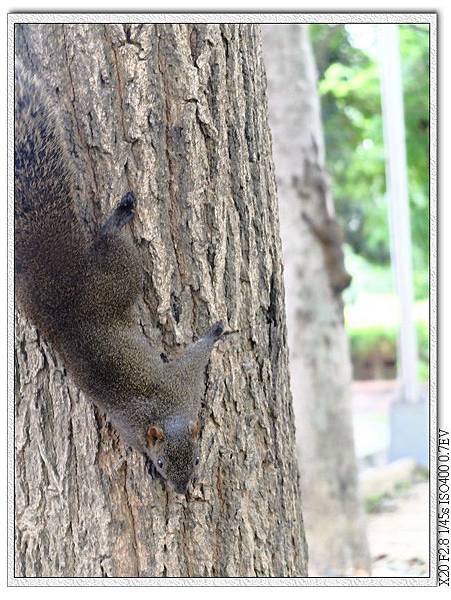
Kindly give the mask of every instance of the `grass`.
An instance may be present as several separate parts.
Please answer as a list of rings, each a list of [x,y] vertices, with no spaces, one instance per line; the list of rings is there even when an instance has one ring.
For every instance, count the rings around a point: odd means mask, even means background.
[[[377,357],[388,363],[396,363],[397,355],[397,345],[400,317],[400,311],[397,297],[393,290],[393,281],[390,269],[386,267],[370,265],[365,259],[354,254],[346,247],[346,266],[353,276],[352,286],[345,292],[345,322],[350,341],[352,358],[355,364],[371,363]],[[427,381],[429,376],[429,299],[423,299],[415,301],[414,308],[414,315],[418,347],[418,377],[420,381]],[[417,280],[422,274],[416,273]]]
[[[364,509],[366,513],[373,513],[380,512],[381,509],[385,500],[389,499],[389,494],[383,493],[375,494],[364,499]]]
[[[347,327],[351,349],[351,354],[354,362],[359,361],[370,361],[376,355],[383,357],[386,361],[392,361],[396,362],[397,348],[398,327],[393,325],[370,325],[366,327]],[[421,381],[427,381],[429,372],[429,334],[427,324],[423,321],[416,321],[416,327],[419,365],[418,366],[418,376]]]
[[[366,513],[376,513],[384,510],[384,504],[388,501],[393,500],[406,494],[412,487],[414,481],[408,480],[400,480],[395,483],[393,490],[390,492],[383,492],[374,494],[365,498],[364,499],[364,509]],[[420,476],[415,474],[415,481],[421,481],[424,479]]]

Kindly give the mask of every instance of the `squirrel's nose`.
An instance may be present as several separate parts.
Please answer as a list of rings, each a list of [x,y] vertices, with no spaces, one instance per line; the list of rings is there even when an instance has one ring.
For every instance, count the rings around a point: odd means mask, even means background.
[[[183,482],[185,483],[177,484],[175,487],[176,492],[179,494],[185,495],[187,491],[188,486],[188,482]]]

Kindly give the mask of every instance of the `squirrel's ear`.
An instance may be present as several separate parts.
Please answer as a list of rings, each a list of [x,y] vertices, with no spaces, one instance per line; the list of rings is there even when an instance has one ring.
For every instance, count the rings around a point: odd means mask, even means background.
[[[189,432],[193,439],[197,438],[199,434],[200,430],[200,424],[199,420],[194,421],[196,422],[191,422],[189,425]]]
[[[162,429],[156,426],[153,425],[148,428],[146,436],[146,443],[148,447],[153,446],[157,440],[161,440],[164,438],[164,434]]]

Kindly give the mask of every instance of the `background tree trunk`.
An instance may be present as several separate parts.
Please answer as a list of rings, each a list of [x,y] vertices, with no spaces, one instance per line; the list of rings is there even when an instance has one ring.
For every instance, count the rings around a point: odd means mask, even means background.
[[[354,449],[350,392],[351,368],[347,337],[344,329],[341,297],[333,293],[323,247],[302,216],[303,211],[318,225],[334,213],[325,170],[324,147],[315,65],[306,25],[272,25],[263,27],[265,61],[268,80],[269,109],[278,187],[284,262],[291,383],[295,409],[303,495],[303,508],[309,551],[309,575],[342,576],[369,573],[369,556],[358,491],[357,470]]]
[[[71,382],[57,355],[19,313],[16,322],[16,403],[15,430],[16,576],[306,576],[306,551],[301,514],[293,414],[288,375],[284,298],[277,205],[269,134],[259,28],[246,25],[89,25],[16,25],[16,53],[46,84],[60,107],[77,172],[78,204],[88,226],[101,221],[125,191],[134,190],[140,203],[131,230],[143,263],[145,283],[138,307],[142,329],[152,342],[169,356],[220,318],[240,333],[228,338],[215,350],[208,369],[201,450],[202,464],[194,496],[184,500],[147,476],[142,457],[126,449],[106,420]]]

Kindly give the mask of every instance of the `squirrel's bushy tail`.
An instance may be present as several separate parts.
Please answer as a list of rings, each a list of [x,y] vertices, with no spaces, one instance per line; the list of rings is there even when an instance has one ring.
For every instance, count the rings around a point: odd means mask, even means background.
[[[70,171],[70,161],[67,155],[61,131],[59,116],[41,85],[26,70],[20,62],[16,59],[15,70],[15,221],[16,240],[30,235],[30,228],[35,231],[53,222],[55,227],[55,219],[60,221],[65,212],[72,209],[72,175]]]

